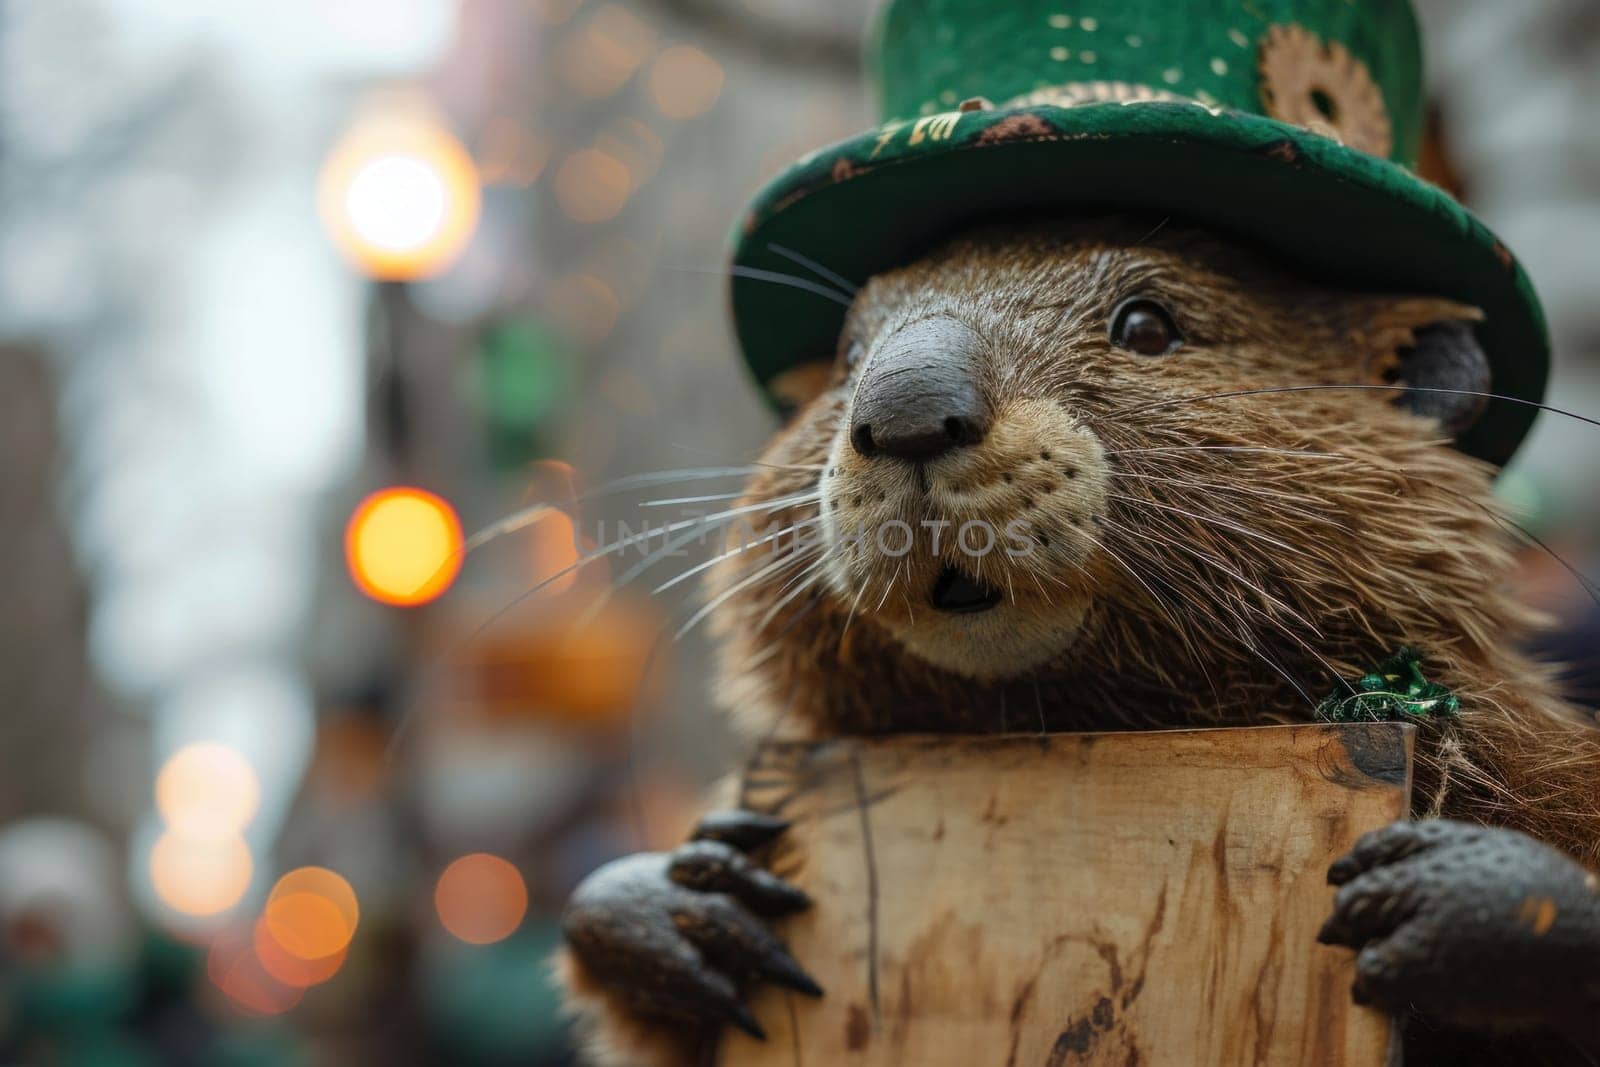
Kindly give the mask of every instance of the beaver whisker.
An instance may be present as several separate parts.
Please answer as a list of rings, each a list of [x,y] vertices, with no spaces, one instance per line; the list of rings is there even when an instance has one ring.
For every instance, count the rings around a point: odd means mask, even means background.
[[[668,552],[707,532],[723,527],[740,516],[769,506],[761,504],[667,524],[624,537],[608,545],[600,546],[521,592],[484,620],[466,636],[460,647],[466,648],[511,610],[555,583],[591,564],[634,545],[647,542],[650,538],[695,527],[690,537],[675,541],[648,557],[622,578],[618,579],[601,597],[596,598],[596,605],[603,605],[615,589],[661,559]]]
[[[673,642],[677,643],[699,623],[729,599],[755,583],[765,580],[804,561],[806,557],[799,555],[780,556],[776,561],[756,569],[713,599],[698,610],[674,633]]]
[[[1124,568],[1167,615],[1168,619],[1179,633],[1186,638],[1187,632],[1164,598],[1159,595],[1130,564],[1102,541],[1086,533],[1086,538],[1115,562]],[[1197,601],[1191,601],[1192,606],[1203,611],[1205,606]]]
[[[1185,552],[1212,564],[1268,603],[1276,606],[1319,639],[1326,638],[1320,628],[1288,604],[1218,561],[1202,555],[1178,542],[1162,539],[1158,542]],[[1240,598],[1239,605],[1251,614],[1277,629],[1319,662],[1342,684],[1354,691],[1338,670],[1315,649],[1274,615]],[[1148,540],[1157,541],[1155,537],[1125,529],[1128,534]],[[1248,628],[1248,623],[1241,618],[1240,622]]]
[[[1254,446],[1183,445],[1109,450],[1103,453],[1107,456],[1194,451],[1207,452],[1242,453],[1254,453],[1305,458],[1317,458],[1335,460],[1350,458],[1338,453],[1320,453],[1301,450]]]
[[[828,299],[848,309],[853,302],[851,297],[825,285],[806,279],[776,271],[771,271],[741,266],[732,266],[719,270],[704,268],[670,266],[664,269],[681,272],[718,276],[728,276],[786,286]]]
[[[654,485],[732,477],[746,477],[771,464],[753,463],[740,466],[677,469],[624,476],[585,492],[568,498],[559,505],[545,501],[518,510],[477,531],[466,540],[463,552],[469,552],[499,537],[526,527],[565,507],[613,496]],[[821,470],[821,465],[814,468],[798,468],[794,469]],[[742,491],[728,499],[743,495]]]
[[[791,578],[784,589],[797,582],[801,583],[773,604],[758,623],[756,627],[757,632],[763,631],[790,602],[810,589],[814,589],[825,576],[821,573],[822,569],[831,559],[836,558],[835,550],[829,549],[799,574]]]
[[[820,515],[793,524],[748,543],[742,543],[736,547],[691,567],[659,585],[650,593],[653,597],[709,569],[726,560],[750,550],[825,521]]]
[[[1478,501],[1472,500],[1465,494],[1451,493],[1477,506],[1508,534],[1514,532],[1527,542],[1545,553],[1577,581],[1596,604],[1600,606],[1600,586],[1555,551],[1545,542],[1524,526]]]
[[[852,603],[840,632],[840,643],[841,647],[864,594],[871,583],[870,579],[863,582]]]
[[[716,523],[720,527],[743,515],[764,511],[769,512],[813,502],[820,498],[817,493],[803,493],[768,501],[758,502],[742,507],[730,509],[704,517],[696,517],[663,526],[654,532],[672,533],[687,529],[685,536],[668,540],[662,547],[619,576],[611,585],[612,590],[627,584],[677,549],[710,532],[703,524]]]
[[[1522,538],[1531,546],[1543,552],[1573,577],[1595,603],[1600,604],[1600,585],[1586,575],[1519,523],[1467,494],[1438,483],[1431,483],[1430,491],[1442,492],[1481,511],[1507,533]],[[1407,467],[1383,467],[1348,453],[1316,453],[1293,450],[1281,450],[1287,455],[1341,459],[1358,468],[1390,474],[1397,472],[1427,474]],[[1245,487],[1207,484],[1207,488],[1250,494],[1251,490]],[[1159,480],[1153,476],[1120,471],[1117,476],[1154,481]],[[1317,515],[1318,520],[1350,533],[1347,527],[1330,518]],[[1167,451],[1131,449],[1122,452]],[[1287,473],[1292,476],[1301,473],[1291,468]],[[1196,446],[1210,449],[1214,446]],[[1314,498],[1299,497],[1308,501]]]
[[[1202,522],[1210,523],[1273,546],[1287,552],[1309,558],[1311,554],[1271,536],[1252,529],[1221,516],[1204,514],[1151,500],[1117,493],[1107,493],[1107,498],[1120,500],[1127,503],[1146,506],[1181,515]]]
[[[1308,706],[1314,709],[1318,702],[1279,664],[1257,647],[1248,636],[1249,628],[1246,622],[1231,611],[1229,612],[1244,629],[1245,635],[1236,635],[1242,645],[1281,677],[1296,691]]]
[[[1041,598],[1047,603],[1053,604],[1054,602],[1052,597],[1039,579],[1039,574],[1031,569],[1026,569],[1022,572],[1029,577],[1033,582],[1038,590]]]
[[[1325,504],[1324,500],[1308,495],[1291,493],[1284,490],[1272,490],[1255,487],[1177,478],[1127,471],[1118,473],[1118,478],[1149,482],[1179,487],[1263,498],[1279,502],[1287,501],[1308,504]]]
[[[711,502],[738,499],[746,495],[746,490],[740,490],[716,494],[698,496],[667,498],[640,502],[638,506],[642,508]]]
[[[1482,512],[1508,534],[1521,537],[1527,544],[1543,552],[1567,572],[1596,604],[1600,604],[1600,584],[1586,575],[1524,526],[1502,513],[1467,494],[1442,484],[1433,483],[1429,485],[1430,491],[1441,492]],[[1341,453],[1352,465],[1372,471],[1427,474],[1403,466],[1386,468],[1354,456]]]
[[[1280,491],[1170,478],[1127,472],[1118,472],[1118,478],[1150,482],[1231,495],[1242,495],[1270,501],[1280,514],[1302,518],[1314,523],[1323,524],[1345,533],[1355,535],[1353,530],[1324,511],[1297,506],[1296,501],[1317,505],[1326,503],[1307,496]]]
[[[752,664],[763,664],[778,654],[782,647],[781,643],[784,638],[821,606],[822,600],[815,597],[805,605],[775,634],[769,639],[766,645],[752,653]],[[767,739],[774,735],[793,704],[791,700],[775,718]]]
[[[884,591],[875,609],[876,612],[881,612],[894,586],[895,579],[898,579],[901,569],[905,563],[903,559],[897,563],[894,571],[886,582]]]
[[[1238,390],[1184,397],[1155,402],[1131,409],[1119,410],[1116,414],[1123,415],[1177,405],[1210,400],[1289,393],[1339,390],[1407,392],[1477,398],[1511,403],[1570,418],[1600,428],[1600,419],[1522,398],[1484,391],[1436,387],[1415,386],[1405,384],[1383,385],[1371,383],[1348,383],[1344,384],[1317,384]]]
[[[1509,534],[1519,535],[1528,543],[1542,551],[1574,578],[1596,604],[1600,606],[1600,585],[1582,572],[1524,526],[1508,516],[1465,493],[1440,484],[1432,484],[1430,490],[1446,493],[1453,498],[1469,504],[1482,512]],[[1373,470],[1381,470],[1378,466],[1355,457],[1348,457],[1355,463]],[[1402,467],[1400,471],[1409,473],[1409,469]]]
[[[1128,536],[1142,538],[1182,552],[1217,569],[1261,598],[1264,602],[1275,605],[1320,638],[1324,636],[1319,628],[1284,601],[1253,582],[1239,571],[1229,566],[1225,562],[1173,539],[1141,532],[1106,519],[1107,525]]]
[[[845,294],[852,296],[859,292],[860,286],[839,274],[825,267],[816,261],[784,246],[770,242],[767,246],[769,250],[811,271],[825,280],[833,283]]]
[[[1198,666],[1213,692],[1217,692],[1216,684],[1210,673],[1205,657],[1196,644],[1192,635],[1166,600],[1144,581],[1137,571],[1106,544],[1090,535],[1086,535],[1100,550],[1125,569],[1149,595],[1171,624],[1174,632],[1184,646],[1192,660]],[[1206,606],[1201,599],[1186,590],[1179,589],[1185,600],[1200,615],[1204,616],[1208,614]],[[1154,571],[1170,584],[1174,578],[1170,570],[1160,562],[1141,559]]]

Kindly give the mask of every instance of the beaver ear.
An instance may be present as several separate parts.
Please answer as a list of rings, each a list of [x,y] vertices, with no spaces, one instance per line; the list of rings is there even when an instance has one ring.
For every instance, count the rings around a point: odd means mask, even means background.
[[[787,422],[800,410],[823,393],[833,384],[835,368],[832,361],[816,361],[801,364],[783,372],[769,382],[767,388],[779,407],[782,418]]]
[[[1414,345],[1400,351],[1399,382],[1414,388],[1402,396],[1401,403],[1417,414],[1438,419],[1445,429],[1458,436],[1474,424],[1487,406],[1491,379],[1487,356],[1478,342],[1472,325],[1458,320],[1444,320],[1416,330]]]
[[[1379,368],[1385,381],[1412,387],[1396,399],[1396,403],[1422,416],[1437,419],[1446,431],[1457,436],[1475,424],[1488,403],[1487,393],[1491,385],[1490,363],[1475,334],[1474,324],[1482,320],[1482,313],[1472,307],[1438,299],[1410,299],[1385,302],[1364,333],[1378,351]]]

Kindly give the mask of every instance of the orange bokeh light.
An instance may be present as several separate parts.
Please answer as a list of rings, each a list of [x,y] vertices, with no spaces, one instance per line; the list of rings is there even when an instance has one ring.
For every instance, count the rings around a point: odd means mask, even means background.
[[[296,1006],[304,995],[304,987],[282,982],[269,971],[255,951],[254,940],[247,929],[226,931],[213,940],[207,955],[207,973],[213,983],[238,1006],[254,1014],[269,1016],[281,1014]]]
[[[470,944],[487,944],[503,940],[518,928],[527,910],[528,898],[525,883],[516,868],[505,859],[486,853],[474,853],[457,858],[441,874],[435,890],[435,905],[442,925],[455,937]]]
[[[396,606],[415,606],[434,600],[450,587],[462,567],[464,538],[459,518],[450,504],[438,496],[416,488],[395,487],[372,494],[357,506],[346,528],[345,545],[348,568],[358,588],[373,599]]]
[[[284,985],[295,988],[304,988],[326,982],[337,974],[348,954],[348,946],[325,956],[309,959],[290,951],[280,943],[275,932],[263,916],[254,927],[253,944],[255,953],[267,973]]]
[[[633,191],[633,178],[626,165],[615,156],[597,148],[584,148],[571,153],[558,168],[555,177],[555,192],[559,204],[570,217],[579,222],[595,223],[608,221],[619,213]]]
[[[648,56],[655,43],[656,33],[652,27],[622,4],[612,3],[599,8],[579,27],[564,40],[563,47],[557,57],[557,69],[567,86],[583,96],[602,98],[619,92]]]
[[[408,280],[429,277],[444,270],[459,256],[478,225],[481,208],[481,182],[471,156],[449,132],[425,114],[396,112],[359,118],[329,154],[319,178],[318,209],[332,242],[353,264],[372,277],[389,280]]]
[[[353,938],[359,919],[359,905],[354,891],[343,877],[325,867],[301,867],[281,877],[269,895],[261,919],[269,936],[286,955],[301,961],[321,961],[344,952]]]
[[[585,344],[594,345],[604,340],[614,329],[623,307],[622,302],[613,288],[602,279],[592,274],[566,276],[553,285],[548,297],[551,320],[570,336]]]
[[[691,45],[676,45],[661,51],[650,72],[647,85],[656,108],[667,118],[686,119],[700,115],[711,108],[722,92],[724,76],[721,66],[706,53]]]
[[[252,766],[235,748],[216,742],[197,742],[183,747],[169,757],[160,770],[155,783],[156,807],[167,823],[192,835],[223,836],[241,831],[255,814],[260,800],[259,782]]]
[[[541,594],[554,595],[570,590],[579,577],[574,565],[580,560],[576,528],[571,518],[564,513],[554,511],[535,522],[530,532],[532,543],[533,579],[536,584],[549,582],[541,587]]]
[[[154,890],[161,901],[180,914],[193,917],[208,917],[224,912],[236,905],[249,887],[253,871],[253,863],[247,844],[236,834],[201,834],[168,827],[154,843],[149,858],[149,871]]]

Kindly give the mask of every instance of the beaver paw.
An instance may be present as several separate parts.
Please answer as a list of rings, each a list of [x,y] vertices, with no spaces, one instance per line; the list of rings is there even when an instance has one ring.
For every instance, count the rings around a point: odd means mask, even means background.
[[[1549,1025],[1568,1032],[1584,1028],[1600,992],[1600,880],[1563,854],[1519,832],[1438,820],[1398,823],[1366,835],[1328,870],[1328,882],[1340,887],[1318,941],[1358,950],[1353,1000],[1398,1012],[1411,1008],[1436,1019],[1479,1026]]]
[[[747,812],[726,812],[705,816],[689,843],[670,853],[641,853],[617,860],[592,873],[575,891],[563,915],[563,931],[570,950],[599,985],[642,1019],[706,1027],[730,1023],[756,1038],[765,1036],[739,998],[742,986],[761,978],[815,997],[822,992],[758,916],[773,918],[809,906],[807,895],[753,862],[745,852],[769,843],[788,827],[783,820]]]

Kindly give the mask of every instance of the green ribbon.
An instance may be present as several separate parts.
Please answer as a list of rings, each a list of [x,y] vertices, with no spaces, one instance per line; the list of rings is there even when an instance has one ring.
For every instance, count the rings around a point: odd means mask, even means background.
[[[1421,658],[1412,648],[1402,648],[1396,655],[1384,661],[1374,670],[1353,681],[1342,681],[1339,687],[1320,702],[1316,714],[1321,721],[1335,723],[1382,722],[1410,722],[1457,718],[1460,708],[1459,699],[1445,686],[1428,681],[1422,671]]]

